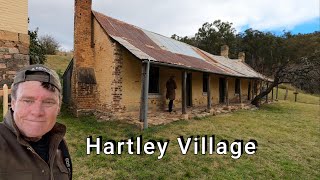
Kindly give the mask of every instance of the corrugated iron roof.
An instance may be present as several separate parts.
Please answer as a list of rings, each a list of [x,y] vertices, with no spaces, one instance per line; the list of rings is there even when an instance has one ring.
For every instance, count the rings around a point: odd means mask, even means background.
[[[93,11],[94,16],[109,36],[126,48],[134,55],[141,60],[148,60],[162,63],[175,65],[184,68],[192,68],[201,71],[211,72],[217,74],[240,77],[265,79],[263,75],[259,74],[247,65],[239,60],[233,60],[220,56],[213,55],[194,47],[184,43],[140,28],[112,18],[97,12]]]
[[[154,41],[158,46],[164,50],[166,50],[174,53],[181,54],[193,57],[202,59],[202,57],[193,50],[191,46],[185,43],[179,41],[173,40],[175,39],[170,38],[145,30],[142,29],[150,39]]]

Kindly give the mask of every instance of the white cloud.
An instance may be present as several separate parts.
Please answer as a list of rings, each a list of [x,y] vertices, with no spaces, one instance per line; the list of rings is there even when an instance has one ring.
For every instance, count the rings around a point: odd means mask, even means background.
[[[170,36],[175,33],[181,36],[187,36],[195,34],[204,22],[210,22],[219,19],[233,23],[235,28],[239,31],[245,27],[261,30],[290,30],[299,24],[319,17],[319,0],[259,0],[203,0],[199,1],[195,0],[163,0],[159,1],[141,0],[104,0],[106,1],[93,0],[93,9],[106,15],[163,35]],[[29,0],[29,5],[30,27],[32,29],[39,27],[40,34],[51,34],[61,43],[64,48],[71,49],[73,45],[73,12],[74,0]]]
[[[74,2],[69,0],[68,1],[62,0],[57,0],[53,1],[47,0],[29,0],[29,19],[30,17],[29,29],[32,30],[39,28],[39,36],[43,35],[48,34],[54,37],[61,45],[63,49],[69,50],[73,48],[73,22]]]

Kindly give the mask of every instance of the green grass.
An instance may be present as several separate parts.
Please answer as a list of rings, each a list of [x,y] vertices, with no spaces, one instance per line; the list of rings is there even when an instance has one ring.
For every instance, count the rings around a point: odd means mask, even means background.
[[[63,74],[72,58],[72,55],[68,54],[69,55],[46,55],[47,59],[46,63],[44,64],[46,65],[50,68],[54,69],[59,75]]]
[[[272,104],[264,105],[258,110],[241,110],[233,113],[191,120],[184,120],[165,125],[152,127],[143,132],[135,126],[118,121],[99,122],[93,117],[74,118],[64,107],[58,121],[67,125],[67,132],[66,137],[73,161],[74,179],[291,179],[320,179],[320,157],[320,114],[319,97],[300,93],[298,97],[298,102],[294,102],[293,90],[288,92],[288,100],[283,100],[285,90],[279,89],[278,101]],[[129,155],[124,152],[122,155],[107,155],[103,154],[97,155],[86,155],[86,137],[93,136],[94,141],[97,136],[102,136],[104,142],[111,139],[118,141],[136,137],[142,135],[145,142],[150,139],[157,140],[170,140],[169,146],[165,156],[160,160],[156,159],[159,153],[157,150],[154,155]],[[231,152],[226,155],[194,155],[191,147],[187,155],[182,155],[177,142],[179,136],[188,137],[198,135],[216,135],[216,143],[222,139],[227,139],[230,143],[237,139],[241,139],[245,142],[254,138],[258,143],[258,150],[253,156],[244,154],[237,160],[231,158]]]
[[[297,95],[297,102],[303,103],[314,104],[320,104],[320,99],[319,95],[314,95],[306,94],[300,91],[301,92],[297,91],[299,92]],[[288,94],[287,101],[293,102],[295,101],[295,97],[294,90],[290,90],[290,88],[288,88]],[[280,100],[284,100],[286,90],[284,89],[280,89],[279,87],[278,94],[278,99]],[[276,96],[276,88],[274,88],[274,99]],[[268,96],[271,97],[271,96],[272,95]]]
[[[74,171],[74,179],[320,179],[320,173],[318,169],[320,165],[319,155],[320,151],[320,131],[319,104],[296,103],[288,101],[280,101],[276,103],[262,106],[260,110],[242,110],[229,114],[220,115],[202,119],[175,122],[167,125],[152,127],[143,132],[134,126],[116,121],[98,123],[93,117],[73,118],[65,110],[58,120],[67,125],[68,131],[66,136],[73,159]],[[112,139],[117,141],[143,135],[144,142],[150,139],[159,140],[170,140],[169,147],[163,159],[157,161],[158,151],[153,155],[129,155],[125,153],[121,155],[107,155],[103,154],[97,155],[86,155],[86,136],[93,136],[94,141],[97,136],[102,136],[104,141]],[[194,155],[191,147],[187,155],[181,155],[176,138],[180,136],[188,137],[192,135],[214,135],[218,141],[226,138],[230,143],[237,139],[241,139],[246,142],[251,139],[255,139],[258,143],[258,151],[253,155],[243,154],[238,160],[232,159],[230,151],[227,155]]]

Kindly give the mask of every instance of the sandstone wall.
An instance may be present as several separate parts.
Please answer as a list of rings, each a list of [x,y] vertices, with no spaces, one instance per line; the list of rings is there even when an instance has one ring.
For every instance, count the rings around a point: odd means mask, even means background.
[[[15,75],[18,70],[25,66],[29,64],[29,35],[25,34],[18,33],[1,30],[0,31],[0,85],[2,88],[3,84],[7,84],[11,85],[12,82]]]

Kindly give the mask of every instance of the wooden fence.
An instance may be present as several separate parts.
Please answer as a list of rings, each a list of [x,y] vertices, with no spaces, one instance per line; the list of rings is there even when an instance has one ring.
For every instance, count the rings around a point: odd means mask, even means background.
[[[9,94],[11,94],[11,89],[8,89],[8,87],[5,83],[3,86],[3,88],[4,89],[0,90],[0,96],[4,97],[3,98],[3,117],[5,117],[6,113],[7,113],[9,105]]]

